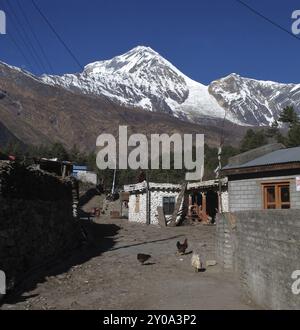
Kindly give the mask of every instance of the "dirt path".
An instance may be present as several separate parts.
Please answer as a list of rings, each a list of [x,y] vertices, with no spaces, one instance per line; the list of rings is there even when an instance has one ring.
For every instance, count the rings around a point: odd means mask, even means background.
[[[103,223],[103,219],[97,224],[84,224],[95,245],[91,248],[86,246],[39,276],[39,280],[28,281],[27,288],[23,287],[19,295],[11,296],[1,309],[176,309],[180,310],[189,309],[251,309],[252,307],[241,300],[240,292],[232,274],[222,272],[219,266],[210,267],[204,273],[195,273],[190,264],[191,254],[180,257],[176,256],[176,241],[185,237],[189,239],[189,251],[198,248],[200,244],[207,243],[207,257],[215,260],[215,226],[186,226],[174,228],[162,228],[128,223],[126,220],[108,220]],[[153,256],[150,265],[142,266],[136,260],[137,253],[147,253]]]

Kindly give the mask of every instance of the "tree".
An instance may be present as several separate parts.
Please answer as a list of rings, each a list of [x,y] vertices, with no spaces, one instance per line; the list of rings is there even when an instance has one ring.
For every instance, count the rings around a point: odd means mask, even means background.
[[[287,146],[290,147],[295,147],[300,146],[300,123],[294,123],[289,130],[287,138]]]
[[[286,138],[282,136],[281,137],[281,141],[277,140],[280,142],[282,142],[288,147],[295,147],[300,145],[300,120],[299,116],[295,110],[292,106],[288,106],[284,108],[279,117],[279,121],[288,124],[289,130]]]
[[[299,123],[299,117],[298,115],[292,106],[288,106],[284,108],[280,115],[278,120],[283,123],[285,123],[289,125],[289,129],[290,128],[295,124]]]
[[[267,140],[264,130],[260,130],[255,132],[253,129],[248,129],[244,137],[241,142],[240,146],[240,150],[241,152],[245,152],[259,147],[264,145],[268,143]]]
[[[277,136],[279,133],[279,124],[277,120],[274,120],[271,125],[271,127],[267,129],[266,136],[272,138],[277,137]]]
[[[18,141],[9,141],[6,145],[2,150],[4,154],[15,156],[18,158],[22,157],[24,149]]]
[[[65,148],[62,144],[57,142],[58,143],[54,143],[51,148],[51,153],[53,158],[57,158],[62,161],[64,161],[69,160],[69,156],[68,153]]]
[[[79,164],[81,156],[81,155],[79,150],[76,144],[75,143],[69,152],[70,160],[73,162],[78,162]]]

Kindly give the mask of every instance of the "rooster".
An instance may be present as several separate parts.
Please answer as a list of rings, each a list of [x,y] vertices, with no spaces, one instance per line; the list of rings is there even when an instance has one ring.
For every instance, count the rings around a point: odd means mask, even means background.
[[[151,257],[151,255],[143,254],[138,254],[137,257],[137,259],[143,266],[147,260],[148,261]]]
[[[195,271],[195,272],[204,271],[203,263],[199,255],[199,254],[194,253],[192,256],[191,260],[191,264]]]
[[[182,244],[178,241],[176,245],[177,247],[177,254],[182,255],[184,255],[186,250],[188,247],[188,241],[186,238],[183,244]]]

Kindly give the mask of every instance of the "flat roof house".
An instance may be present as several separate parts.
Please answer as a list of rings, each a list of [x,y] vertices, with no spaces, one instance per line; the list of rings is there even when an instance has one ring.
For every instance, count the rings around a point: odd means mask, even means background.
[[[124,191],[129,193],[128,212],[128,218],[130,222],[135,222],[147,224],[153,224],[158,225],[160,222],[160,209],[162,212],[167,222],[169,222],[176,208],[176,204],[183,188],[181,184],[153,183],[149,182],[148,186],[146,181],[136,184],[124,186]]]
[[[274,209],[300,209],[300,147],[290,148],[285,148],[280,144],[267,145],[234,157],[229,160],[229,164],[222,169],[223,174],[228,177],[229,209],[230,212],[249,210]]]

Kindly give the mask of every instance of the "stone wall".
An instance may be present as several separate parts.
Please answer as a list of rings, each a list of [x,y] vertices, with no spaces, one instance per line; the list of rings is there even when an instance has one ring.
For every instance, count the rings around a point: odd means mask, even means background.
[[[128,216],[129,221],[132,222],[142,223],[146,224],[146,191],[145,193],[133,194],[130,195],[129,200],[128,207],[129,211]],[[139,206],[138,208],[136,207],[137,201],[138,198],[138,202]]]
[[[223,212],[229,212],[229,196],[228,191],[222,191],[221,196],[221,200]]]
[[[300,209],[300,192],[296,192],[296,176],[283,176],[281,177],[275,177],[248,179],[228,182],[229,202],[229,211],[232,212],[248,210],[259,210],[263,208],[263,204],[262,185],[263,182],[275,182],[290,181],[291,208],[296,209]]]
[[[226,269],[237,272],[243,292],[260,306],[273,309],[300,309],[300,295],[293,294],[292,289],[292,285],[294,281],[291,276],[294,271],[300,269],[300,210],[265,210],[263,211],[251,211],[237,212],[229,214],[218,215],[217,220],[217,255],[219,263]]]
[[[27,272],[53,258],[77,246],[81,239],[81,234],[78,222],[73,217],[72,184],[74,179],[63,180],[53,175],[14,163],[0,163],[0,269],[6,272],[8,288],[12,287],[17,282],[22,279]]]
[[[136,194],[131,194],[129,198],[129,221],[135,222],[142,223],[146,224],[146,192],[142,193]],[[175,203],[180,192],[176,192],[159,190],[157,191],[150,191],[150,201],[151,219],[150,223],[155,225],[159,225],[157,207],[163,206],[163,197],[175,197]],[[140,211],[136,212],[136,201],[139,197],[139,210]]]

